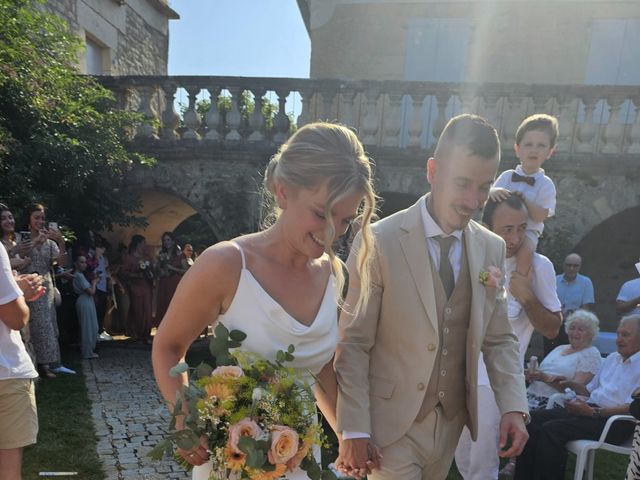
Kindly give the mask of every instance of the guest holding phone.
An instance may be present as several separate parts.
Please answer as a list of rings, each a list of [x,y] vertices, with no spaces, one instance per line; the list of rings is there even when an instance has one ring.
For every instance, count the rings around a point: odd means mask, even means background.
[[[29,304],[30,312],[30,340],[35,351],[36,360],[42,376],[46,378],[55,378],[56,373],[74,374],[74,371],[65,367],[61,364],[60,350],[58,340],[59,334],[56,315],[53,281],[50,272],[54,261],[63,258],[66,254],[64,239],[58,230],[46,230],[45,225],[45,209],[42,204],[32,203],[26,207],[26,229],[30,234],[32,245],[28,255],[31,259],[31,264],[22,272],[31,273],[37,273],[43,277],[46,293],[37,300]]]

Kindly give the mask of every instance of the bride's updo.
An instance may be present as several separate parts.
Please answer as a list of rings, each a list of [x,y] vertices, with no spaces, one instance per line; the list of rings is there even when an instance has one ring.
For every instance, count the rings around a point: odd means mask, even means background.
[[[264,179],[264,188],[271,198],[271,205],[275,205],[276,184],[282,183],[294,188],[313,189],[325,183],[329,194],[325,212],[325,217],[327,221],[326,238],[333,238],[336,230],[331,212],[335,203],[354,193],[363,194],[363,201],[359,210],[362,244],[358,252],[357,266],[361,284],[359,300],[352,311],[357,312],[367,302],[369,294],[370,262],[374,246],[374,240],[370,227],[371,220],[375,213],[377,198],[373,187],[371,162],[355,133],[350,129],[342,125],[323,122],[310,123],[297,130],[271,159],[266,169]],[[326,242],[325,251],[330,256],[337,283],[336,292],[340,293],[344,284],[344,276],[340,260],[337,258],[330,242]],[[276,207],[268,209],[272,219],[278,215]]]

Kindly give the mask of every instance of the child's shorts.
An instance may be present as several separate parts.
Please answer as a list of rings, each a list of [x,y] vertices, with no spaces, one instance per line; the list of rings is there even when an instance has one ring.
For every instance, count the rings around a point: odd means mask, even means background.
[[[34,383],[33,379],[8,379],[0,381],[0,449],[10,449],[21,448],[36,443],[38,428],[38,421]]]

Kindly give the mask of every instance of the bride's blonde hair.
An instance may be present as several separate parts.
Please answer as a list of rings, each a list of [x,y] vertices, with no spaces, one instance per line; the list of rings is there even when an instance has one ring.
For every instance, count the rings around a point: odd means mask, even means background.
[[[342,125],[324,122],[315,122],[304,126],[291,136],[271,159],[266,169],[264,179],[264,188],[271,196],[271,219],[277,218],[278,213],[273,205],[276,191],[276,184],[282,183],[293,188],[312,189],[324,184],[329,192],[325,212],[327,224],[325,239],[333,239],[336,231],[331,212],[335,203],[356,192],[364,196],[359,210],[362,226],[361,230],[362,244],[358,251],[357,268],[361,284],[358,300],[351,313],[356,313],[367,303],[369,296],[370,266],[374,245],[374,239],[370,226],[371,221],[375,214],[377,199],[373,186],[371,160],[365,153],[363,146],[353,131]],[[338,301],[341,306],[343,302],[340,297],[345,281],[342,264],[335,254],[331,242],[326,242],[325,249],[331,260],[333,271],[336,277]]]

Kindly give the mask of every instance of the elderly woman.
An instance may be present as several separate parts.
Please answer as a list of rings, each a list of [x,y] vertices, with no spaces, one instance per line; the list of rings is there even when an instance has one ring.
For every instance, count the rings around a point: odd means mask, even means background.
[[[546,407],[549,397],[556,393],[564,391],[566,380],[586,385],[599,371],[602,359],[600,353],[592,343],[599,330],[599,319],[592,313],[585,310],[577,310],[566,319],[565,328],[570,344],[558,346],[546,356],[537,371],[526,371],[526,378],[531,383],[527,391],[529,402],[529,407],[533,409]]]

